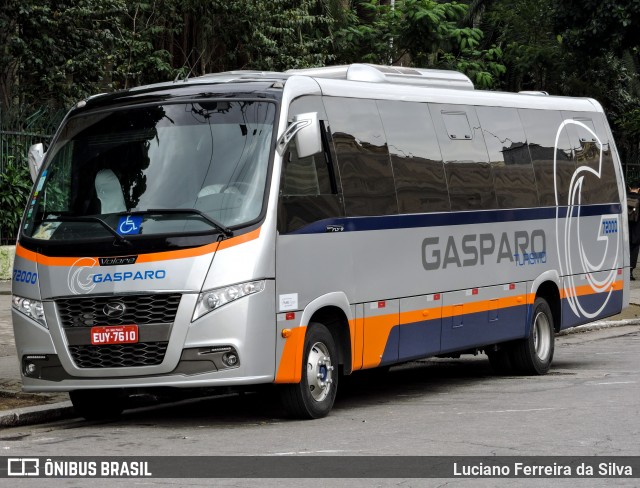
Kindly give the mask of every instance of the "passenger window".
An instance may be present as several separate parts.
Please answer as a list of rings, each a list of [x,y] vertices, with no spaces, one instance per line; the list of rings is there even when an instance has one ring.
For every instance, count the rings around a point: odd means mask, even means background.
[[[346,216],[390,215],[398,213],[398,208],[392,171],[383,128],[375,101],[369,100],[328,97],[324,99],[330,123],[345,204]]]
[[[400,213],[418,213],[444,211],[450,210],[449,200],[442,158],[427,104],[390,101],[377,101],[378,107],[386,134],[393,170]]]
[[[618,195],[615,171],[609,148],[608,139],[604,130],[597,131],[594,123],[599,117],[598,113],[562,112],[562,116],[567,123],[566,128],[573,150],[575,164],[577,168],[587,167],[601,174],[597,176],[589,171],[581,171],[582,183],[580,204],[593,204],[614,202],[618,200]],[[602,168],[600,168],[600,159],[602,155]],[[598,138],[602,144],[602,148],[598,143]]]
[[[539,198],[541,206],[554,206],[556,202],[556,183],[557,185],[558,205],[567,205],[569,196],[569,186],[575,170],[571,145],[566,131],[562,131],[556,146],[556,136],[562,122],[561,112],[553,111],[529,109],[519,109],[519,113],[525,132],[534,169]],[[556,169],[554,178],[554,155],[556,160]]]
[[[524,208],[535,207],[539,205],[534,172],[524,131],[517,110],[513,108],[491,107],[476,107],[494,177],[494,182],[498,208]]]
[[[591,116],[598,136],[602,143],[602,175],[601,179],[602,189],[602,198],[607,202],[619,202],[620,200],[616,175],[616,162],[613,157],[611,143],[609,136],[610,132],[608,126],[605,115],[601,113],[593,113]]]
[[[494,180],[479,122],[474,108],[469,106],[463,106],[436,104],[430,104],[429,107],[442,153],[451,204],[452,211],[495,209],[497,205],[494,187]],[[458,123],[466,120],[469,126],[469,137],[460,137],[452,138],[450,130],[446,125],[446,119]]]

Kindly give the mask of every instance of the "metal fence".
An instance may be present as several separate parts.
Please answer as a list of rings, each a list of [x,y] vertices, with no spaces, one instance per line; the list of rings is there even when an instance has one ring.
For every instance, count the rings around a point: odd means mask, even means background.
[[[14,114],[8,114],[0,111],[0,174],[7,164],[27,164],[27,151],[30,146],[38,142],[49,143],[58,125],[64,116],[64,112],[59,110],[53,111],[46,109],[41,109],[21,119]]]
[[[2,173],[6,165],[11,164],[27,164],[27,152],[29,147],[36,143],[41,142],[46,144],[52,137],[52,135],[35,132],[26,132],[18,131],[0,130],[0,173]]]
[[[26,117],[22,118],[14,114],[8,114],[0,111],[0,178],[4,173],[8,165],[26,168],[25,175],[29,178],[27,154],[30,146],[39,142],[44,143],[46,148],[52,138],[56,128],[64,116],[64,111],[53,111],[45,109],[41,109]],[[0,244],[9,242],[16,236],[10,235],[3,235],[3,230],[0,225]]]

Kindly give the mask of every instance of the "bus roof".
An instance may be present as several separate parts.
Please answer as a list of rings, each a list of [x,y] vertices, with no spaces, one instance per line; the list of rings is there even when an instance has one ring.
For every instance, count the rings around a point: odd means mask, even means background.
[[[188,96],[229,96],[233,93],[244,96],[266,94],[270,98],[280,98],[283,88],[297,86],[297,96],[304,92],[304,85],[309,85],[298,78],[312,79],[322,95],[333,96],[430,102],[435,103],[498,106],[517,108],[547,109],[595,112],[603,112],[599,103],[592,99],[548,95],[544,92],[526,92],[514,93],[483,90],[475,90],[472,81],[465,75],[455,71],[360,64],[291,70],[283,72],[240,70],[209,74],[187,79],[137,87],[113,93],[91,97],[85,104],[87,109],[106,105],[135,103],[155,98],[163,99]]]

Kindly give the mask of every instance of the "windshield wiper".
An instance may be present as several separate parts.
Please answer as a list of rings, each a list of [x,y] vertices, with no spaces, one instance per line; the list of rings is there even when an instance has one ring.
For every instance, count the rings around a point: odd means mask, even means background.
[[[150,209],[142,211],[134,211],[129,212],[133,215],[139,214],[148,215],[184,214],[191,214],[200,216],[206,221],[219,230],[227,237],[233,237],[233,231],[219,222],[209,216],[205,213],[197,209],[189,208],[176,208],[174,209]]]
[[[84,217],[67,217],[45,218],[40,222],[93,222],[98,223],[104,228],[111,234],[115,237],[118,242],[127,245],[131,247],[132,243],[121,235],[119,233],[103,220],[97,217],[86,216]]]

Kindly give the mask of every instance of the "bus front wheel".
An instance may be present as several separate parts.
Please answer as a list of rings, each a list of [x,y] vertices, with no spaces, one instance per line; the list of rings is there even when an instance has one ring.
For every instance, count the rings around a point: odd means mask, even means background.
[[[545,374],[549,371],[554,352],[554,339],[555,333],[553,317],[551,310],[545,298],[537,297],[534,303],[529,337],[519,341],[514,345],[511,356],[511,360],[518,371],[524,374],[535,375],[540,375]]]
[[[299,384],[281,385],[281,396],[283,405],[288,412],[296,418],[309,419],[321,418],[327,415],[332,408],[336,395],[338,383],[337,350],[332,334],[324,325],[317,323],[310,323],[305,337],[302,370],[302,376]]]

